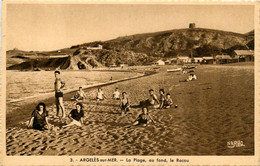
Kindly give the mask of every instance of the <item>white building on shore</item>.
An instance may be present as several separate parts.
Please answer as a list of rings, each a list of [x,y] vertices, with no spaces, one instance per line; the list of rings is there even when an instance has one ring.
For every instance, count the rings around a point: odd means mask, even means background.
[[[165,65],[165,62],[163,60],[159,60],[157,61],[152,64],[157,65],[162,66],[160,65]]]

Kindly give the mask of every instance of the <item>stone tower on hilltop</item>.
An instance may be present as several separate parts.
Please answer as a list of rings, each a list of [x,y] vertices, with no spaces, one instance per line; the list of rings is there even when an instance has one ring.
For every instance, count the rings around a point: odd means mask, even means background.
[[[190,23],[189,26],[190,30],[191,29],[195,28],[195,23]]]

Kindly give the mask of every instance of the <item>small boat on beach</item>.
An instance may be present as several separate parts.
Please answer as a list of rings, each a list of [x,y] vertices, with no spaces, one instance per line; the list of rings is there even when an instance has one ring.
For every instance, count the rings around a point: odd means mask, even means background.
[[[184,66],[181,68],[186,69],[196,69],[198,67],[196,66]]]
[[[177,72],[182,70],[182,68],[178,68],[174,69],[167,69],[167,72]]]

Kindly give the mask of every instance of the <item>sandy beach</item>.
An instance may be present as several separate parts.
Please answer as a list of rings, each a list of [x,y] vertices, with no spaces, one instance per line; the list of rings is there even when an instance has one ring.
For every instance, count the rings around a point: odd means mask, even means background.
[[[254,68],[253,64],[242,65],[239,64],[235,65],[202,65],[197,68],[195,72],[199,80],[188,82],[179,82],[179,80],[187,79],[188,75],[175,72],[166,72],[167,68],[174,67],[168,66],[161,67],[159,73],[152,75],[132,80],[126,81],[103,87],[103,92],[110,98],[99,103],[94,100],[97,89],[86,89],[87,99],[84,105],[84,126],[80,127],[75,126],[63,129],[46,131],[38,131],[27,128],[27,123],[33,110],[37,104],[36,102],[28,104],[21,105],[19,110],[12,111],[12,116],[7,114],[6,145],[6,151],[7,155],[254,155]],[[121,117],[120,113],[119,102],[111,99],[112,93],[117,86],[120,92],[127,91],[131,104],[135,105],[148,97],[148,90],[152,88],[157,96],[160,87],[171,94],[174,104],[178,105],[178,108],[171,108],[166,110],[152,109],[149,111],[156,124],[149,124],[146,126],[134,126],[128,127],[136,118],[141,112],[141,108],[132,108],[130,113]],[[49,120],[50,124],[59,127],[65,124],[55,117],[56,112],[53,98],[45,100],[49,114]],[[75,102],[68,99],[75,93],[67,93],[64,98],[64,102],[67,115],[75,106]],[[227,148],[227,141],[239,141],[243,141],[245,146],[237,148]]]

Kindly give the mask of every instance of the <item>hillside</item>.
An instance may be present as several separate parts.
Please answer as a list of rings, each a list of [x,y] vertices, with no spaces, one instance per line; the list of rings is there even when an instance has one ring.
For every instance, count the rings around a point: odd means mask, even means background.
[[[26,54],[19,50],[15,50],[7,51],[7,57],[8,69],[26,69],[34,67],[45,68],[50,68],[71,69],[75,70],[80,69],[87,69],[95,67],[108,66],[116,64],[126,63],[130,65],[141,65],[148,64],[157,59],[164,58],[168,58],[180,56],[192,56],[196,57],[209,56],[213,56],[224,53],[227,54],[231,54],[236,49],[254,49],[254,30],[244,34],[216,30],[199,28],[193,28],[191,29],[182,29],[165,31],[153,33],[138,34],[129,36],[119,37],[115,39],[107,41],[100,41],[82,44],[59,50],[59,52],[69,55],[69,57],[61,59],[41,59],[35,60],[27,59],[21,56],[17,58],[17,55],[21,55]],[[86,48],[88,47],[97,47],[98,44],[102,45],[104,49],[98,49],[92,50]],[[47,57],[58,51],[58,50],[50,52],[40,52]],[[41,54],[38,52],[34,52],[32,53]]]
[[[194,29],[184,29],[157,33],[136,35],[127,37],[123,37],[113,40],[104,43],[104,47],[110,49],[114,48],[118,49],[122,48],[127,50],[131,50],[137,52],[142,52],[152,56],[167,57],[186,56],[190,56],[192,49],[194,56],[210,56],[213,54],[219,54],[233,47],[241,47],[241,49],[247,49],[247,45],[253,38],[253,37],[246,35],[229,32],[214,30],[196,28]]]

